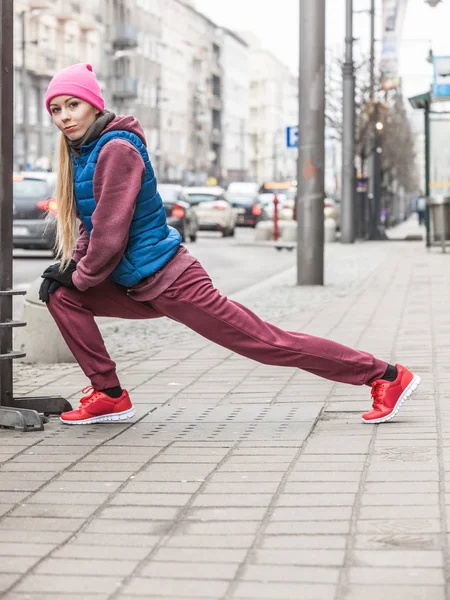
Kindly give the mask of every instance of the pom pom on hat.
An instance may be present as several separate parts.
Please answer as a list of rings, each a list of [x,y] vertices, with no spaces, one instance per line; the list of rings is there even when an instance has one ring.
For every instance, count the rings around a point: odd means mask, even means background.
[[[51,115],[50,107],[50,103],[53,98],[60,95],[72,95],[88,102],[100,111],[104,111],[104,101],[99,84],[90,64],[86,63],[78,63],[65,68],[53,77],[48,86],[45,96],[45,102],[47,110]]]

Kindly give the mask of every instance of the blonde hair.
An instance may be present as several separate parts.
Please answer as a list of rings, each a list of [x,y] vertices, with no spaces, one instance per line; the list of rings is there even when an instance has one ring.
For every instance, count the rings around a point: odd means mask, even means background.
[[[73,166],[69,148],[66,137],[61,133],[59,142],[58,165],[58,174],[56,188],[57,214],[57,230],[56,243],[55,247],[57,254],[61,259],[61,270],[64,271],[69,265],[76,242],[77,233],[76,212],[76,205],[74,193]]]

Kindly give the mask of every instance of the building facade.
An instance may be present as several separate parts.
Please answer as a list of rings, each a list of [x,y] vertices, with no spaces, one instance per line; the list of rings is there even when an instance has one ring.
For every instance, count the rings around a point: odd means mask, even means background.
[[[250,52],[247,43],[231,31],[223,29],[221,63],[223,83],[223,113],[222,136],[223,140],[222,161],[222,178],[227,181],[247,181],[249,174],[249,65]]]
[[[55,0],[50,3],[40,0],[17,0],[15,4],[14,40],[15,87],[14,92],[14,169],[19,170],[26,168],[50,169],[52,166],[57,136],[44,105],[44,94],[51,77],[59,70],[73,63],[86,61],[95,64],[100,61],[103,29],[103,0],[92,0],[87,10],[83,2],[72,0]]]
[[[262,47],[260,42],[253,34],[241,33],[240,35],[246,40],[250,48],[250,65],[249,69],[250,89],[249,97],[250,115],[249,119],[250,141],[250,176],[252,180],[257,181],[295,179],[297,151],[286,147],[286,127],[296,125],[298,121],[298,97],[297,80],[290,72],[288,68],[271,53]]]
[[[143,126],[151,159],[159,180],[184,184],[225,183],[234,180],[251,180],[284,179],[295,175],[296,152],[285,145],[285,127],[296,123],[298,110],[296,81],[285,66],[259,44],[253,36],[240,35],[218,25],[196,10],[191,0],[90,0],[89,4],[77,0],[17,0],[15,4],[15,132],[14,169],[52,169],[57,136],[43,102],[44,94],[51,77],[62,68],[76,62],[87,62],[93,65],[104,95],[106,106],[119,114],[134,114]]]

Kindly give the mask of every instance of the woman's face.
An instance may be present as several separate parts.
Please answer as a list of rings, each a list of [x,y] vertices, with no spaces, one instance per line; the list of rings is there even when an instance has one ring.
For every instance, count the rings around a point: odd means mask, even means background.
[[[95,122],[96,116],[101,112],[89,103],[73,96],[65,95],[60,95],[52,99],[50,103],[50,109],[53,122],[66,137],[71,140],[81,139],[89,127]]]

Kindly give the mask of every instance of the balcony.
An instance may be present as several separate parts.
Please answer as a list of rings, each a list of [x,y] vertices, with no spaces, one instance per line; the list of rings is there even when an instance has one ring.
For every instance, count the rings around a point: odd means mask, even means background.
[[[215,95],[214,95],[210,97],[209,102],[209,108],[215,110],[219,111],[223,109],[222,100],[219,96]]]
[[[33,59],[31,66],[32,70],[36,75],[41,76],[45,76],[52,77],[57,69],[57,58],[55,53],[48,50],[38,53],[34,54]]]
[[[213,144],[220,145],[222,142],[222,134],[221,130],[217,128],[213,128],[211,132],[210,139],[211,143]]]
[[[136,48],[138,44],[138,34],[136,29],[130,25],[122,23],[117,26],[112,42],[113,49],[116,50]]]
[[[112,94],[114,98],[119,100],[132,99],[136,98],[138,94],[138,83],[137,79],[130,77],[117,77],[114,81]]]

